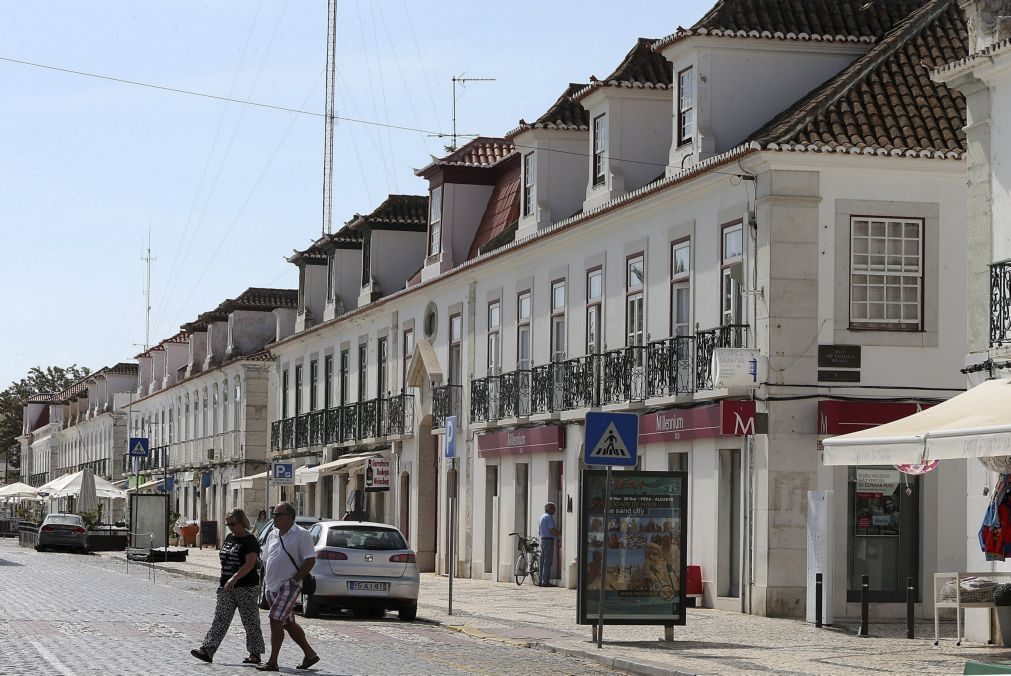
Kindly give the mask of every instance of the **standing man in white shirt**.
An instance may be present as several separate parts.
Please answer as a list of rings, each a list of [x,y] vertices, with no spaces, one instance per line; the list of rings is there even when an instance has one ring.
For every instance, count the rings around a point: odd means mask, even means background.
[[[539,534],[541,545],[541,555],[538,585],[543,587],[554,586],[550,581],[555,551],[556,539],[562,532],[557,528],[554,516],[556,509],[555,503],[548,502],[545,506],[545,511],[539,519]]]
[[[266,598],[270,608],[269,614],[271,637],[271,651],[268,660],[257,669],[261,671],[278,671],[278,655],[286,632],[303,649],[304,657],[297,669],[308,669],[321,659],[309,644],[302,628],[295,622],[293,608],[301,592],[302,579],[310,572],[315,563],[315,549],[309,533],[295,523],[295,511],[289,502],[281,502],[274,508],[274,527],[265,544],[264,562],[265,566],[264,585]]]

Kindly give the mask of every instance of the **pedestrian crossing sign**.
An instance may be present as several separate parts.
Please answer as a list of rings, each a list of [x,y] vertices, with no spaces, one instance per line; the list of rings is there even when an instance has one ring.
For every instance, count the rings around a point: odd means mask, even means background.
[[[148,457],[149,453],[149,439],[145,437],[129,438],[128,455],[130,457]]]
[[[586,430],[584,448],[584,460],[587,465],[635,466],[637,461],[638,415],[633,413],[618,413],[590,412],[585,415]]]

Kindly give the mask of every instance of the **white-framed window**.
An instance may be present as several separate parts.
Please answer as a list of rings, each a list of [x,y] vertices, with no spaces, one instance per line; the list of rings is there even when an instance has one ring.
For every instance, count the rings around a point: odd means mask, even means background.
[[[644,253],[637,253],[627,258],[626,267],[626,346],[644,345],[644,327],[645,323],[644,308],[644,284],[645,274]]]
[[[462,315],[458,313],[450,315],[449,322],[449,352],[448,375],[448,384],[455,385],[462,385]]]
[[[721,325],[743,324],[743,304],[741,300],[741,285],[739,280],[743,278],[743,223],[739,221],[722,226],[721,264]]]
[[[334,403],[333,391],[334,383],[334,359],[332,354],[325,355],[324,364],[324,408],[330,409]]]
[[[593,123],[593,167],[592,180],[594,186],[605,183],[606,171],[606,154],[607,144],[606,121],[606,115],[602,114],[594,118]]]
[[[677,117],[678,131],[678,145],[689,143],[693,140],[695,124],[695,91],[693,69],[690,67],[678,72],[678,113]]]
[[[487,375],[497,375],[501,373],[501,302],[497,300],[489,303],[487,317],[488,324],[487,337]]]
[[[414,348],[414,333],[413,329],[406,329],[403,333],[403,364],[402,385],[403,389],[407,387],[407,380],[410,369],[411,360],[413,356]]]
[[[384,336],[377,339],[377,398],[384,399],[388,393],[389,384],[388,381],[388,338]]]
[[[691,244],[689,239],[674,241],[671,246],[671,268],[670,273],[671,295],[670,336],[685,336],[691,334],[690,315],[690,300]]]
[[[357,383],[358,391],[357,402],[365,402],[367,398],[367,374],[368,352],[368,347],[367,343],[360,343],[358,347],[358,374]]]
[[[850,328],[870,328],[882,330],[904,330],[917,331],[922,329],[923,281],[923,221],[918,219],[851,217],[850,298]]]
[[[601,309],[603,294],[603,270],[599,267],[587,271],[586,294],[586,355],[598,354],[601,350],[602,343],[601,330],[602,326]]]
[[[303,366],[299,364],[295,366],[295,416],[301,415],[303,411]]]
[[[340,386],[339,401],[342,406],[349,403],[350,385],[350,349],[342,349],[340,357]]]
[[[566,328],[566,280],[559,280],[552,283],[551,288],[551,338],[550,353],[552,362],[563,362],[566,358],[567,333]]]
[[[529,152],[523,156],[523,215],[528,216],[534,214],[534,195],[535,171],[534,152]]]
[[[319,375],[318,364],[318,360],[311,360],[310,365],[309,401],[309,411],[311,412],[316,410],[318,406],[318,379]]]
[[[442,195],[443,197],[443,187],[439,186],[432,189],[430,196],[430,205],[429,248],[428,255],[432,256],[440,253],[441,247]]]
[[[531,328],[530,324],[531,314],[531,295],[529,291],[525,291],[518,294],[517,299],[517,366],[518,370],[528,370],[531,365]]]

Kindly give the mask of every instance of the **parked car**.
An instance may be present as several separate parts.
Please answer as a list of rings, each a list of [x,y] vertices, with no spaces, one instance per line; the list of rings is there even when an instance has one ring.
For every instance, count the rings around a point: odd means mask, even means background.
[[[261,547],[261,555],[257,561],[257,568],[260,580],[259,601],[259,607],[265,610],[269,608],[266,600],[263,582],[264,576],[264,568],[263,557],[267,538],[274,529],[274,521],[271,519],[255,534]],[[297,525],[307,530],[321,521],[318,517],[306,516],[296,516],[295,521]]]
[[[314,525],[310,530],[316,548],[316,561],[312,573],[317,582],[316,593],[304,599],[304,616],[317,617],[321,608],[351,609],[357,617],[371,616],[382,617],[387,610],[397,610],[401,620],[412,621],[416,618],[420,581],[420,576],[415,553],[395,526],[372,522],[341,521],[326,521]]]
[[[66,548],[73,549],[82,553],[88,553],[87,538],[87,531],[81,516],[74,514],[67,514],[57,513],[47,515],[39,528],[37,542],[35,549],[40,552],[48,548]]]

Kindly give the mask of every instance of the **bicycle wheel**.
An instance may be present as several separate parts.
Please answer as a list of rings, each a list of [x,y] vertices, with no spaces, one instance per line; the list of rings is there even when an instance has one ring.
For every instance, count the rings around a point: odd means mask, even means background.
[[[535,585],[540,585],[540,556],[538,552],[531,553],[529,571]]]
[[[514,569],[514,576],[517,585],[522,585],[528,574],[527,557],[526,553],[521,553],[518,557]]]

